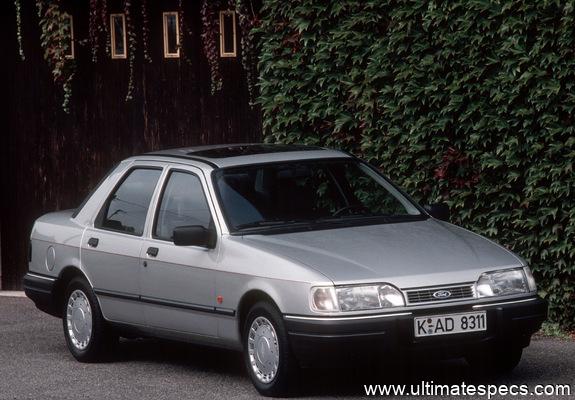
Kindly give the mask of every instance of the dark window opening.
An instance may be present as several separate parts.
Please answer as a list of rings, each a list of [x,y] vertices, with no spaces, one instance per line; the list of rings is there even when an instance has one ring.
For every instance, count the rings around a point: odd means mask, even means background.
[[[299,151],[306,151],[321,150],[320,147],[300,145],[260,144],[255,145],[242,145],[221,147],[205,150],[196,151],[188,153],[187,155],[209,158],[223,158],[240,156],[262,154]]]
[[[226,10],[224,11],[220,11],[220,57],[235,57],[237,52],[236,33],[236,29],[235,12],[230,10]]]
[[[111,28],[111,54],[112,58],[126,58],[127,54],[126,43],[125,20],[124,14],[110,14]]]
[[[164,12],[163,15],[164,48],[164,56],[167,58],[175,58],[179,57],[180,51],[179,47],[180,45],[178,16],[178,12]]]

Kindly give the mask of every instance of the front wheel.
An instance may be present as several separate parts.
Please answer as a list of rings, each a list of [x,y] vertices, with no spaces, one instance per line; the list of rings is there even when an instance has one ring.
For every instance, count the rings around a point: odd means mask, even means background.
[[[68,349],[77,360],[83,362],[90,362],[99,361],[105,358],[117,342],[118,338],[110,329],[107,325],[103,317],[97,300],[91,288],[84,278],[74,278],[68,285],[64,302],[62,316],[64,333]]]
[[[254,385],[261,395],[275,397],[285,397],[296,393],[299,385],[299,367],[291,352],[285,327],[280,314],[274,306],[265,302],[260,302],[253,306],[247,316],[243,331],[244,357],[247,370]]]

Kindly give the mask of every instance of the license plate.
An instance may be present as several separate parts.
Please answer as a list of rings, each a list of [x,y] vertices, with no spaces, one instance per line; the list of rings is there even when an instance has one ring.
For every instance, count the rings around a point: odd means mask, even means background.
[[[431,336],[486,331],[486,311],[476,312],[452,314],[418,317],[414,318],[414,327],[415,337],[426,337]]]

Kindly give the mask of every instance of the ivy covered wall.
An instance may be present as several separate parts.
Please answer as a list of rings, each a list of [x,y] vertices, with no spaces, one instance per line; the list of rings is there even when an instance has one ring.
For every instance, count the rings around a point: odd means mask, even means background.
[[[419,1],[347,0],[332,2],[316,0],[265,0],[262,15],[261,35],[260,84],[265,136],[270,141],[319,144],[348,150],[372,162],[421,202],[447,201],[452,209],[453,221],[497,241],[528,259],[539,280],[541,294],[550,301],[551,318],[566,327],[575,327],[575,177],[573,167],[575,156],[574,114],[575,102],[575,2],[532,0],[520,1],[454,0],[447,2]]]

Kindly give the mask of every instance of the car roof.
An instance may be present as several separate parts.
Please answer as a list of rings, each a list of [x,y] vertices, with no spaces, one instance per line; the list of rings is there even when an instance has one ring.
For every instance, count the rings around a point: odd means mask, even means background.
[[[200,146],[171,149],[147,153],[139,157],[159,157],[176,158],[180,163],[184,160],[199,161],[214,168],[218,168],[274,162],[302,160],[330,158],[341,158],[352,157],[346,153],[337,150],[333,150],[315,146],[310,146],[294,144],[274,144],[250,143],[248,144],[231,144]]]

